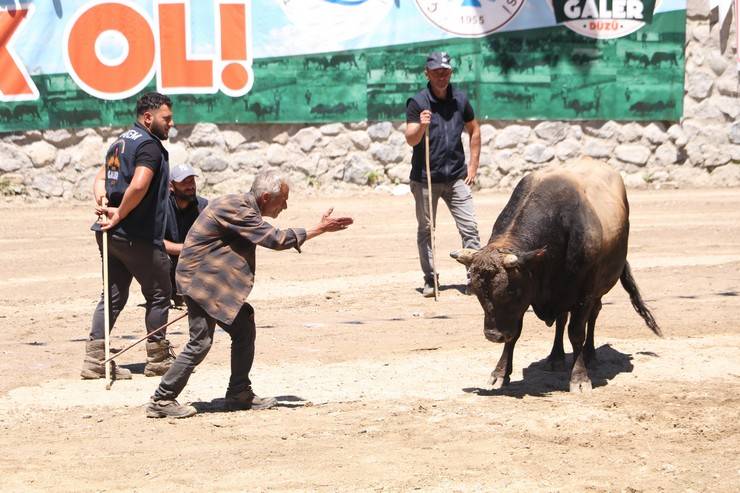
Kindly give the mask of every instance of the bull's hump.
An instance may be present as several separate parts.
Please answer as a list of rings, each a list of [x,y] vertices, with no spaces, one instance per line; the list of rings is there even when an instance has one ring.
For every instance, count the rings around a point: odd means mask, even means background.
[[[594,219],[599,221],[604,241],[618,241],[628,226],[628,207],[624,185],[620,174],[608,165],[599,161],[591,159],[580,159],[568,162],[562,165],[545,168],[537,172],[536,180],[538,188],[542,187],[546,189],[564,186],[575,191],[580,198],[580,202],[592,210],[594,215]]]

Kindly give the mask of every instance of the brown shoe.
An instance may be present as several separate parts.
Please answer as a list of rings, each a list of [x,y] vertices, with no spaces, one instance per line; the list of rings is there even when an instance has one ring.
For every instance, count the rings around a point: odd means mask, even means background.
[[[195,415],[197,412],[196,408],[190,405],[181,405],[175,400],[157,400],[151,399],[146,408],[146,416],[150,418],[162,418],[166,417],[179,418],[186,418]]]
[[[164,339],[159,341],[147,341],[146,345],[147,355],[147,362],[144,371],[145,376],[149,377],[156,376],[161,376],[165,374],[175,360],[175,355],[172,346],[168,340]]]
[[[263,398],[256,395],[254,393],[250,388],[235,394],[227,393],[225,397],[227,405],[230,407],[238,409],[246,409],[259,410],[272,408],[277,404],[277,400],[272,397]]]
[[[96,379],[105,378],[105,369],[103,364],[105,352],[104,339],[87,341],[86,346],[86,352],[82,369],[80,374],[82,379]],[[132,378],[131,372],[128,369],[122,368],[114,364],[113,367],[114,371],[113,378],[117,380],[127,380]],[[116,352],[111,349],[111,353]]]

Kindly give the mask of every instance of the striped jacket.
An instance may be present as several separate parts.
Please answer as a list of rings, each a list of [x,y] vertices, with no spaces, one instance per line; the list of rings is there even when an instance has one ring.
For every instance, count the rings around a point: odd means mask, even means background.
[[[300,247],[306,239],[306,229],[277,229],[264,221],[253,193],[227,195],[211,201],[199,216],[191,228],[185,240],[176,271],[176,280],[178,291],[196,301],[210,316],[226,324],[231,324],[252,290],[256,268],[255,255],[256,245],[276,250],[295,248],[300,252]]]

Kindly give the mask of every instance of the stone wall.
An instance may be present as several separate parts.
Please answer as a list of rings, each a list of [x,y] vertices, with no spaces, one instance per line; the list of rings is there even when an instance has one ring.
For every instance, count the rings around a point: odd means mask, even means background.
[[[689,0],[686,43],[686,73],[683,121],[678,123],[593,121],[589,122],[514,122],[482,121],[482,150],[479,187],[510,189],[525,172],[582,155],[602,159],[621,171],[629,188],[668,187],[740,186],[740,100],[738,96],[738,76],[733,56],[736,51],[734,29],[724,56],[719,51],[718,25],[710,30],[707,0]],[[242,190],[250,184],[254,173],[265,165],[289,170],[294,186],[327,189],[351,186],[390,188],[408,180],[411,149],[404,141],[402,123],[362,122],[316,126],[280,125],[224,125],[204,124],[177,127],[177,134],[167,143],[171,163],[188,162],[201,170],[201,188],[214,195]],[[123,130],[119,128],[35,131],[0,135],[0,195],[32,196],[89,199],[92,180],[110,143]]]

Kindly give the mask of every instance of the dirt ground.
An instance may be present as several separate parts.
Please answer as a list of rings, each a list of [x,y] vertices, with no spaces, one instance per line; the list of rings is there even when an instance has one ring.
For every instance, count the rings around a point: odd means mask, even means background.
[[[307,242],[302,253],[259,250],[256,287],[251,297],[258,325],[257,354],[252,378],[258,394],[278,396],[280,407],[267,411],[225,412],[220,404],[228,377],[229,336],[219,330],[210,354],[192,377],[180,400],[194,403],[200,414],[187,420],[145,419],[144,406],[159,380],[143,377],[144,346],[139,346],[120,358],[134,373],[133,380],[116,382],[108,392],[103,381],[79,381],[85,339],[101,284],[99,257],[89,226],[93,219],[89,205],[0,203],[0,448],[0,491],[586,491],[685,491],[738,492],[740,486],[740,196],[737,190],[630,192],[632,233],[629,257],[636,279],[666,336],[656,338],[632,309],[626,293],[618,286],[606,296],[595,334],[599,365],[591,374],[595,389],[587,394],[569,394],[567,374],[545,372],[541,363],[549,352],[554,331],[528,312],[514,358],[515,368],[509,388],[490,392],[485,383],[503,348],[483,339],[482,310],[475,297],[463,296],[464,269],[446,255],[460,243],[447,210],[441,206],[437,240],[442,289],[439,301],[421,298],[412,199],[378,194],[333,198],[294,195],[277,225],[312,226],[328,206],[355,218],[356,224],[346,231]],[[121,347],[143,336],[143,298],[136,287],[113,332],[112,345]],[[474,197],[484,242],[507,195],[481,192]],[[173,325],[168,337],[181,348],[188,339],[185,321]]]

